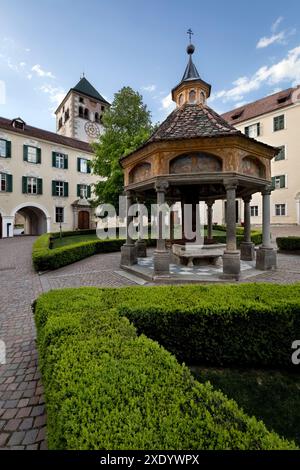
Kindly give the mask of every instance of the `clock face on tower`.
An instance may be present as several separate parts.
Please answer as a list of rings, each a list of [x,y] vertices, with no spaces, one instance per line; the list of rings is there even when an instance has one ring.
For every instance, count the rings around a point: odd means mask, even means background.
[[[84,128],[86,133],[89,137],[94,138],[98,137],[100,134],[100,132],[98,126],[94,123],[90,121],[86,123]]]

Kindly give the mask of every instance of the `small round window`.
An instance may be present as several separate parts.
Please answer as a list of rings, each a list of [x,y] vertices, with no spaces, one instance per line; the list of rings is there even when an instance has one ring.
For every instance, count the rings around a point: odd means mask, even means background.
[[[194,103],[196,102],[196,92],[193,90],[192,89],[189,93],[189,103],[193,104]]]

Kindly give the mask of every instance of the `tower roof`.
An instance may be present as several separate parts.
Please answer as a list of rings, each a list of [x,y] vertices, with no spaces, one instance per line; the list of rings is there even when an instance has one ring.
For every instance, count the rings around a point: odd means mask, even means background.
[[[189,60],[187,65],[183,76],[181,81],[183,81],[192,79],[192,80],[196,79],[200,79],[200,76],[197,69],[192,60],[192,54],[189,54]]]
[[[72,90],[78,92],[87,96],[103,102],[109,104],[102,96],[91,84],[85,77],[82,77],[75,87],[70,90]]]

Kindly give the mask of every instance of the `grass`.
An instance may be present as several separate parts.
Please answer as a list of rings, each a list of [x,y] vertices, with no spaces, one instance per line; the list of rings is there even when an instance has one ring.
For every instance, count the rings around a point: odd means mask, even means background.
[[[214,388],[220,390],[229,398],[234,399],[247,415],[253,415],[258,419],[263,421],[269,430],[273,430],[281,436],[293,440],[300,445],[300,429],[299,425],[300,419],[300,376],[295,373],[272,370],[241,370],[228,368],[220,369],[196,367],[191,370],[200,382],[210,381]]]

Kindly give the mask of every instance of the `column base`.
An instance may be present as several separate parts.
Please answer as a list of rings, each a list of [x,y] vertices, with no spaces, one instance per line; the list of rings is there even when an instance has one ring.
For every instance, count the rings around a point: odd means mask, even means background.
[[[139,240],[137,240],[135,244],[136,246],[137,253],[137,257],[141,257],[142,258],[147,257],[146,244],[145,240],[141,239]]]
[[[247,261],[251,261],[255,259],[255,254],[254,243],[250,242],[241,242],[240,246],[241,254],[241,260]]]
[[[137,250],[136,245],[132,244],[126,244],[121,247],[121,266],[130,266],[136,264],[137,264]]]
[[[169,266],[171,258],[170,253],[169,251],[154,251],[154,258],[153,256],[154,262],[154,275],[157,276],[168,275],[170,274],[169,270]]]
[[[240,275],[240,252],[238,251],[224,251],[223,258],[223,274],[220,276],[225,279],[231,279],[238,280]]]
[[[256,259],[256,269],[261,270],[272,270],[277,268],[277,253],[273,248],[269,248],[261,247],[257,250]]]

